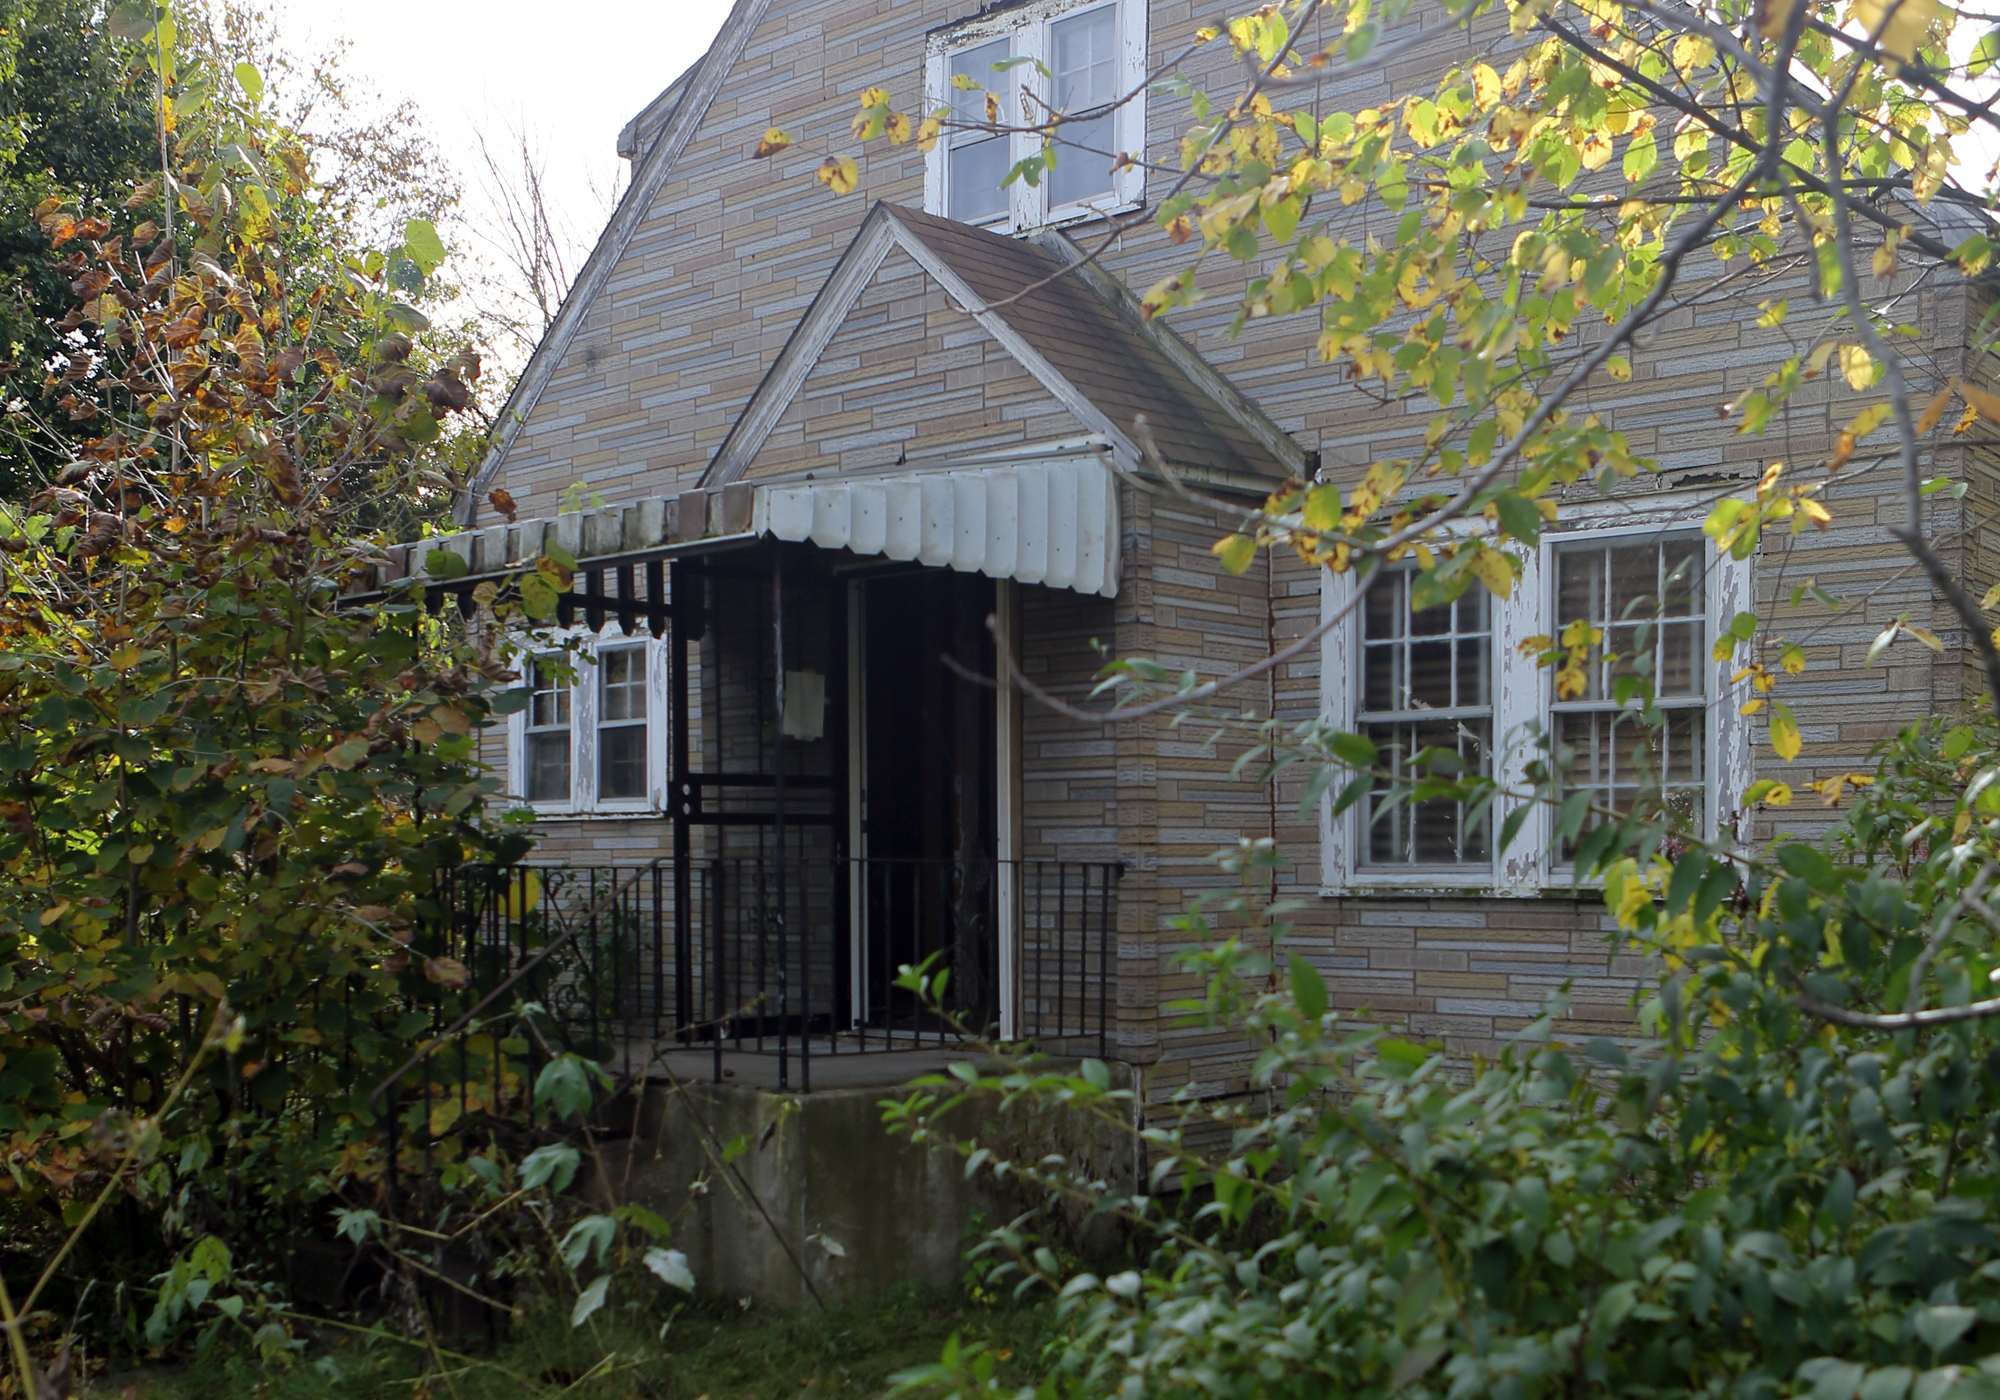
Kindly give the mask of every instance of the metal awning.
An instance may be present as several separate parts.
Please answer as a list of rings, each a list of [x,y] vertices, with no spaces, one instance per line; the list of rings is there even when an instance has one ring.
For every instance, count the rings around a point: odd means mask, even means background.
[[[623,612],[664,625],[664,592],[651,584],[642,593],[630,575],[671,561],[772,538],[1108,597],[1117,596],[1121,538],[1116,482],[1098,443],[1084,440],[1049,445],[1032,453],[962,459],[948,465],[818,481],[742,482],[614,507],[517,522],[394,546],[347,596],[357,602],[420,579],[431,594],[456,593],[466,602],[479,582],[501,582],[533,564],[553,543],[577,561],[579,602],[597,618],[605,609],[599,597],[624,600]],[[605,575],[619,579],[616,593],[605,593]]]
[[[1120,533],[1115,479],[1096,454],[1050,462],[1016,463],[878,477],[757,485],[752,509],[752,533],[851,552],[1114,598],[1118,590]]]

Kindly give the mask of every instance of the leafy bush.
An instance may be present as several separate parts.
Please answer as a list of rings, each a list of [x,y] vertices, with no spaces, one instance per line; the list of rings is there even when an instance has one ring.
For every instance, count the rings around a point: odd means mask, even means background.
[[[1562,1043],[1560,999],[1496,1061],[1472,1065],[1330,1012],[1321,979],[1294,955],[1282,991],[1262,991],[1272,967],[1258,947],[1283,947],[1283,914],[1258,903],[1268,846],[1252,842],[1230,858],[1246,891],[1187,920],[1208,991],[1199,1016],[1244,1030],[1258,1049],[1251,1097],[1218,1107],[1184,1105],[1176,1122],[1144,1132],[1152,1172],[1140,1192],[1120,1192],[1053,1164],[978,1160],[977,1168],[1025,1174],[1126,1220],[1145,1252],[1143,1266],[1107,1277],[1064,1274],[1017,1229],[994,1236],[995,1276],[1060,1293],[1064,1335],[1037,1395],[1494,1396],[1811,1394],[1817,1400],[1930,1400],[2000,1391],[2000,1134],[2000,1026],[1975,999],[2000,970],[1993,877],[2000,872],[2000,760],[1989,730],[1931,724],[1899,737],[1842,825],[1821,844],[1783,839],[1767,857],[1734,862],[1706,851],[1616,861],[1605,874],[1605,902],[1655,967],[1631,1042]],[[1049,1076],[1026,1064],[967,1085],[943,1079],[891,1114],[908,1131],[946,1136],[943,1116],[966,1097],[1062,1096],[1111,1124],[1129,1121],[1130,1106],[1103,1075]],[[905,1377],[907,1387],[991,1393],[977,1346]],[[1231,911],[1250,926],[1226,937],[1209,920]]]

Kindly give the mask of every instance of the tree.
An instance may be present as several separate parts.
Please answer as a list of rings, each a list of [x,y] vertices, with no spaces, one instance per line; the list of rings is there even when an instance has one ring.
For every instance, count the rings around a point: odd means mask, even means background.
[[[1928,501],[1960,484],[1927,478],[1926,445],[1944,424],[2000,423],[2000,400],[1972,374],[1936,373],[1899,291],[1988,270],[1993,177],[1958,163],[1997,120],[1984,94],[2000,39],[1989,18],[1924,0],[1685,5],[1664,0],[1329,6],[1301,0],[1234,16],[1197,36],[1233,56],[1226,93],[1173,72],[1155,76],[1194,110],[1163,199],[1093,239],[1093,257],[1143,217],[1191,255],[1144,296],[1153,315],[1193,300],[1203,262],[1240,263],[1238,319],[1317,313],[1321,356],[1391,403],[1430,405],[1421,450],[1336,481],[1297,482],[1255,509],[1207,501],[1234,528],[1215,552],[1237,570],[1270,546],[1358,578],[1352,599],[1305,640],[1235,675],[1205,682],[1132,657],[1111,667],[1118,718],[1168,710],[1245,741],[1250,767],[1307,766],[1307,801],[1347,807],[1388,783],[1397,799],[1544,805],[1621,925],[1661,969],[1637,1010],[1638,1046],[1557,1044],[1558,1003],[1516,1049],[1462,1079],[1438,1051],[1335,1019],[1315,969],[1284,951],[1285,919],[1257,874],[1277,856],[1256,841],[1221,855],[1244,890],[1187,915],[1188,964],[1207,980],[1189,1015],[1244,1032],[1271,1105],[1187,1106],[1143,1134],[1155,1174],[1124,1193],[1066,1167],[1003,1161],[951,1129],[965,1099],[1056,1098],[1090,1104],[1110,1130],[1131,1112],[1104,1073],[1050,1074],[1033,1065],[922,1090],[890,1115],[897,1127],[961,1147],[971,1169],[1018,1174],[1128,1222],[1142,1266],[1106,1279],[1070,1273],[1017,1226],[992,1237],[998,1275],[1058,1291],[1067,1322],[1042,1394],[1780,1394],[1898,1400],[1992,1389],[1995,1147],[1994,905],[2000,762],[1990,721],[1920,724],[1883,750],[1879,769],[1813,784],[1846,818],[1824,842],[1779,836],[1762,848],[1706,836],[1653,786],[1617,811],[1571,788],[1567,749],[1546,733],[1518,791],[1431,749],[1391,773],[1365,735],[1247,717],[1225,694],[1345,622],[1387,565],[1414,560],[1417,605],[1514,588],[1517,555],[1560,518],[1559,487],[1594,481],[1605,494],[1652,465],[1580,402],[1629,378],[1634,338],[1700,298],[1802,272],[1812,304],[1769,298],[1759,324],[1776,332],[1764,386],[1719,406],[1746,436],[1777,435],[1807,384],[1831,383],[1841,430],[1807,460],[1774,463],[1750,492],[1721,491],[1705,523],[1716,550],[1746,559],[1770,538],[1836,524],[1829,483],[1849,464],[1883,465],[1899,515],[1892,533],[1956,618],[1997,710],[2000,682],[1989,607],[1932,542]],[[1820,599],[1803,588],[1717,639],[1717,658],[1739,657],[1773,756],[1795,760],[1801,736],[1785,698]],[[1403,59],[1442,23],[1464,36],[1435,85],[1363,110],[1329,109],[1321,83]],[[861,95],[857,141],[935,140],[950,112],[913,123],[880,87]],[[1588,624],[1531,644],[1567,694],[1612,642]],[[1006,114],[989,99],[984,126],[1041,134],[1046,148],[1007,177],[1037,179],[1078,113]],[[906,1381],[991,1392],[992,1361],[972,1347]],[[1618,680],[1618,702],[1649,727],[1665,724],[1650,674],[1638,667]],[[1873,648],[1946,645],[1917,618],[1887,628]],[[853,186],[854,158],[833,150],[818,177],[837,194]],[[1791,786],[1772,777],[1746,795],[1769,811],[1791,803]],[[1993,345],[1989,315],[1964,350],[1974,366]],[[1160,461],[1149,489],[1187,492]]]
[[[10,46],[0,96],[10,142],[0,193],[0,358],[27,369],[13,378],[13,393],[36,392],[45,364],[59,363],[70,333],[59,326],[80,304],[54,250],[32,218],[36,206],[52,195],[101,202],[120,200],[159,159],[150,103],[125,80],[130,51],[110,37],[104,22],[104,7],[93,0],[35,0],[10,13],[6,26]],[[9,432],[0,436],[0,498],[21,499],[35,480],[63,463],[36,457],[32,444]]]
[[[507,703],[505,656],[415,597],[344,607],[340,595],[435,484],[435,459],[471,398],[479,357],[425,349],[415,298],[446,257],[434,226],[410,219],[387,248],[355,249],[311,178],[309,149],[268,111],[256,69],[207,50],[181,51],[164,11],[134,34],[175,114],[167,169],[114,204],[44,200],[36,219],[82,304],[63,380],[91,386],[47,439],[68,464],[26,504],[0,507],[0,1104],[8,1174],[0,1299],[9,1338],[48,1280],[14,1293],[21,1266],[54,1258],[66,1226],[95,1222],[105,1275],[145,1278],[178,1231],[216,1235],[253,1254],[320,1191],[385,1171],[384,1125],[367,1092],[408,1051],[410,1008],[466,974],[420,939],[438,873],[525,845],[484,825],[481,800],[496,785],[476,759],[477,728]],[[95,1212],[114,1197],[133,1204],[115,1229]]]

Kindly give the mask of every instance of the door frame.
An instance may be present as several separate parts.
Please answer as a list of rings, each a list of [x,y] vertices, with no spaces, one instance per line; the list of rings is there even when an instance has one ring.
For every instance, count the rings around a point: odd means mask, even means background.
[[[868,752],[867,747],[866,589],[871,579],[865,573],[848,579],[845,611],[847,671],[847,848],[851,855],[848,885],[851,1026],[862,1025],[870,1014],[867,957],[868,938],[866,889]],[[1000,684],[995,703],[996,901],[996,967],[999,984],[999,1034],[1004,1041],[1013,1039],[1018,1018],[1020,795],[1021,698],[1017,686]],[[1000,674],[1006,677],[1017,665],[1019,594],[1015,579],[995,579],[994,654],[1008,659]]]

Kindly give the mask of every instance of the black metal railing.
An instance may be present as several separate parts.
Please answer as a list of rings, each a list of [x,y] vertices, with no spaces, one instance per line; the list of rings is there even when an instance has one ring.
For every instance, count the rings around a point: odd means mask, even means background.
[[[384,1086],[392,1113],[439,1130],[475,1113],[525,1110],[541,1067],[556,1052],[581,1054],[630,1079],[644,1079],[667,1054],[704,1051],[705,1068],[720,1082],[729,1053],[775,1054],[780,1087],[810,1089],[814,1058],[947,1047],[969,1034],[1028,1042],[1057,1053],[1108,1055],[1116,985],[1116,863],[787,858],[761,854],[691,861],[682,916],[672,865],[473,867],[442,875],[414,955],[453,960],[465,969],[464,982],[421,983],[400,1010],[411,1058]],[[929,998],[902,984],[903,970],[918,965],[932,978]]]

